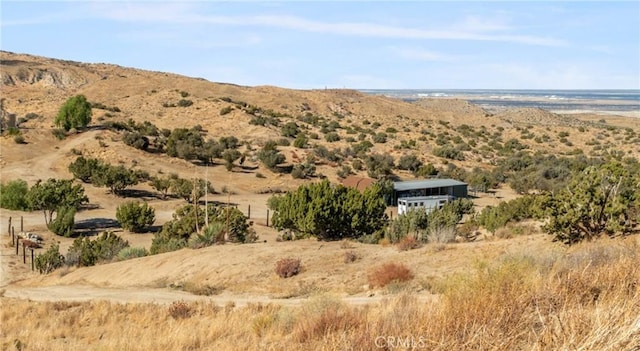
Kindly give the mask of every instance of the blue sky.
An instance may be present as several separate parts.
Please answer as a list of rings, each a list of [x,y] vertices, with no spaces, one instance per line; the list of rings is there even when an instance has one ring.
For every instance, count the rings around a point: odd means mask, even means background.
[[[152,70],[172,72],[214,81],[248,85],[272,85],[290,88],[423,89],[640,89],[640,1],[612,2],[483,2],[441,2],[423,1],[401,2],[362,1],[330,2],[288,1],[284,2],[150,1],[68,1],[64,2],[8,1],[1,2],[1,49],[9,51],[86,62],[101,62]]]

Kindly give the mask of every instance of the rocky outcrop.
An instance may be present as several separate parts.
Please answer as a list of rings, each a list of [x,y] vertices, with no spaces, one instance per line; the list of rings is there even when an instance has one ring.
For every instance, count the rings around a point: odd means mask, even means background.
[[[25,66],[9,66],[2,69],[2,77],[1,81],[3,86],[38,85],[45,87],[50,87],[62,89],[75,89],[83,85],[88,83],[87,79],[71,70],[65,70],[54,68],[45,68]]]

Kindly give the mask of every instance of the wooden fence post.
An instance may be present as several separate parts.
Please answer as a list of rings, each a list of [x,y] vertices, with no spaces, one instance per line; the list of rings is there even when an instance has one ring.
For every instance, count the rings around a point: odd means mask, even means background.
[[[15,245],[15,235],[14,231],[13,234],[10,230],[10,233],[12,237],[12,245]]]
[[[23,225],[24,225],[23,216],[21,216],[21,228],[20,232],[24,232]]]
[[[17,237],[16,238],[15,246],[16,250],[16,255],[19,255],[19,243],[20,237],[19,236]]]
[[[251,217],[251,207],[249,203],[248,207],[248,211],[247,218],[250,219]]]
[[[12,218],[10,215],[8,222],[8,234],[12,234],[11,233],[12,224],[11,226]]]
[[[31,267],[32,271],[36,270],[34,268],[34,250],[35,249],[31,248]]]
[[[266,224],[267,227],[269,227],[269,210],[267,209]]]
[[[23,264],[26,264],[26,244],[24,240],[23,241]]]

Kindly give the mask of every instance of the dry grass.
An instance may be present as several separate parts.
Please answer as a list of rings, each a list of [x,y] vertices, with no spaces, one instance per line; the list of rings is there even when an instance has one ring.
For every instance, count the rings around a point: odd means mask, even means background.
[[[401,251],[406,251],[416,249],[421,247],[422,245],[415,237],[411,236],[405,236],[397,245],[398,250]]]
[[[349,305],[334,297],[322,295],[313,297],[300,307],[256,304],[238,307],[232,304],[221,306],[205,302],[188,303],[180,302],[167,306],[152,304],[122,304],[103,302],[66,302],[42,303],[2,297],[0,348],[6,350],[197,350],[241,349],[266,350],[294,349],[299,350],[373,350],[383,344],[389,349],[415,349],[446,350],[638,350],[640,345],[640,246],[635,242],[602,241],[580,245],[565,252],[560,250],[537,253],[537,255],[511,254],[491,264],[479,264],[472,273],[442,279],[432,284],[441,296],[432,302],[422,301],[410,295],[402,294],[372,305],[362,306]]]

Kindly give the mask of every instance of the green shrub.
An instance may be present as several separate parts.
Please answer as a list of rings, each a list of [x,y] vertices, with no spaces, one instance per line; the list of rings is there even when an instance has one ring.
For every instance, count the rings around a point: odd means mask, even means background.
[[[233,111],[233,107],[232,106],[228,106],[223,108],[222,108],[219,113],[221,116],[224,115],[228,114]]]
[[[117,195],[122,195],[122,192],[128,187],[138,184],[140,179],[139,173],[120,165],[116,166],[107,165],[97,172],[92,172],[91,180],[94,185],[102,187],[103,186],[109,188],[111,193]]]
[[[59,128],[56,128],[51,130],[52,134],[59,140],[63,140],[66,138],[66,134],[64,130]]]
[[[164,224],[161,232],[155,234],[152,242],[151,253],[155,254],[177,250],[186,247],[190,238],[200,229],[205,227],[205,210],[199,206],[186,205],[177,209],[173,216],[173,220],[169,221]],[[239,210],[233,207],[225,207],[215,206],[210,204],[208,208],[208,217],[210,226],[216,223],[220,223],[224,225],[225,233],[228,229],[228,238],[231,242],[246,243],[257,241],[257,236],[246,216]],[[197,217],[195,212],[197,208]]]
[[[130,201],[118,206],[116,212],[116,217],[123,229],[133,232],[142,232],[155,221],[155,212],[154,208],[149,206],[146,202],[142,203],[137,201]]]
[[[527,195],[508,201],[499,203],[498,206],[489,206],[485,208],[476,216],[476,222],[494,234],[497,229],[507,226],[508,223],[521,221],[525,219],[538,217],[541,215],[540,200],[542,199],[534,195]]]
[[[263,149],[259,151],[257,155],[259,160],[269,169],[273,171],[276,171],[279,164],[283,163],[286,159],[284,155],[277,151],[276,146],[272,143],[267,143],[263,148]]]
[[[43,254],[39,254],[35,259],[35,268],[42,274],[47,274],[58,268],[62,267],[65,262],[64,256],[60,254],[59,247],[58,243],[53,243]]]
[[[340,140],[340,136],[335,132],[330,132],[325,135],[325,140],[328,142],[335,142]]]
[[[91,121],[92,112],[91,109],[91,104],[89,103],[84,95],[77,95],[68,99],[60,109],[54,121],[55,125],[66,131],[68,131],[73,128],[85,128]]]
[[[93,241],[88,237],[80,237],[75,239],[67,254],[66,262],[68,265],[85,266],[92,266],[101,261],[108,261],[112,259],[121,252],[124,248],[129,247],[129,243],[118,236],[110,232],[104,232],[97,238]]]
[[[142,247],[125,247],[118,252],[117,256],[117,260],[120,261],[127,260],[135,258],[144,257],[149,255],[149,253],[147,249]]]
[[[351,168],[352,167],[346,164],[342,166],[340,170],[338,170],[337,175],[339,177],[344,179],[345,178],[351,174],[353,173]]]
[[[398,243],[406,237],[411,236],[415,238],[419,241],[424,241],[426,238],[426,231],[428,227],[428,215],[425,210],[416,209],[399,216],[389,223],[385,230],[385,237],[392,243]]]
[[[275,196],[269,199],[268,204],[271,209],[275,211],[273,218],[273,226],[279,230],[288,229],[302,235],[313,235],[322,240],[337,240],[345,238],[356,238],[380,230],[386,219],[384,212],[386,208],[382,194],[384,189],[379,185],[375,185],[368,188],[362,193],[355,189],[345,187],[341,185],[331,185],[328,180],[300,186],[295,192],[291,191],[282,196]]]
[[[392,156],[388,154],[372,154],[367,156],[366,160],[365,160],[369,177],[374,178],[381,178],[387,176],[391,174],[394,167],[394,160]]]
[[[418,171],[423,164],[415,155],[404,155],[399,159],[398,164],[398,169],[407,170],[414,172]]]
[[[373,140],[374,143],[386,143],[387,139],[387,134],[385,133],[378,133],[374,135],[372,140]]]
[[[26,143],[25,139],[23,135],[18,135],[14,136],[14,139],[13,139],[16,144],[26,144]]]
[[[429,177],[433,176],[438,175],[439,171],[438,170],[433,164],[429,163],[428,163],[421,166],[415,171],[414,172],[414,176],[419,177]]]
[[[125,144],[134,148],[142,150],[147,150],[149,146],[149,139],[145,136],[138,132],[125,132],[122,139]]]
[[[308,139],[304,133],[298,133],[296,138],[294,141],[293,146],[297,148],[306,148],[308,145]]]
[[[69,164],[68,169],[75,177],[85,183],[92,183],[92,177],[94,173],[101,172],[105,169],[105,165],[99,160],[94,158],[89,158],[87,159],[82,156],[80,156],[73,162]]]
[[[74,218],[76,211],[76,207],[63,206],[58,209],[56,218],[49,223],[48,227],[54,234],[66,237],[70,237],[73,233],[74,225],[75,223]]]
[[[181,99],[180,101],[179,99],[177,106],[182,107],[187,107],[193,105],[193,102],[191,100],[185,99]]]
[[[289,122],[282,126],[281,131],[281,135],[285,137],[295,138],[300,132],[300,129],[298,125],[294,122]]]
[[[10,181],[5,184],[0,184],[0,207],[6,209],[13,210],[26,211],[29,207],[26,198],[29,189],[27,183],[23,180],[13,180],[15,181]]]
[[[458,149],[450,145],[446,145],[439,148],[434,149],[433,152],[434,155],[440,157],[453,160],[464,160],[464,156],[462,152]]]
[[[294,165],[293,169],[291,173],[291,174],[294,179],[303,179],[312,177],[315,174],[316,168],[312,163],[304,162],[306,163],[302,163]]]

